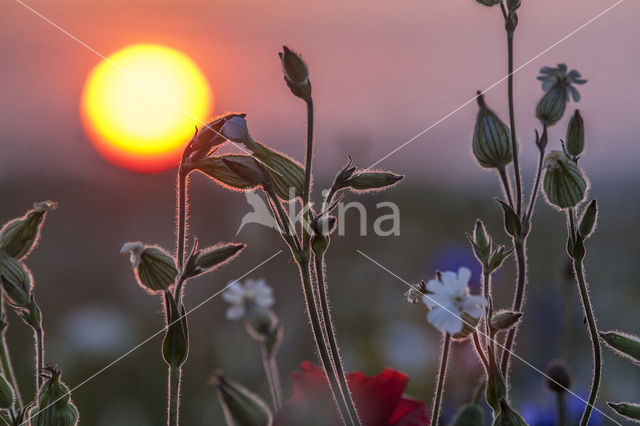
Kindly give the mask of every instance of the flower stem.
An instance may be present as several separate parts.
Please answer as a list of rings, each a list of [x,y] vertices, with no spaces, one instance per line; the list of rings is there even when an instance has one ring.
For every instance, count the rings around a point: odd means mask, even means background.
[[[23,402],[21,393],[17,382],[12,364],[8,346],[6,340],[6,332],[8,325],[6,317],[4,300],[2,292],[0,292],[0,319],[2,322],[2,327],[0,330],[0,362],[3,374],[9,381],[14,391],[15,397],[15,406],[19,411],[23,406]]]
[[[564,426],[566,418],[565,392],[561,391],[556,393],[556,402],[557,406],[556,421],[556,426]]]
[[[526,237],[523,237],[519,240],[514,239],[514,247],[516,255],[517,276],[516,289],[512,306],[512,311],[517,312],[521,312],[524,296],[526,282],[527,266],[525,252]],[[501,369],[503,376],[507,379],[511,352],[515,339],[518,328],[518,323],[509,330],[505,341],[504,350],[502,354],[501,365]]]
[[[302,240],[303,251],[309,252],[310,236],[308,231],[309,217],[309,212],[310,208],[308,207],[310,196],[310,192],[312,169],[313,147],[314,108],[312,97],[311,96],[306,100],[307,112],[307,130],[306,151],[305,172],[305,176],[303,192],[303,199],[302,206],[303,210],[302,233]]]
[[[270,355],[265,343],[263,343],[262,352],[262,356],[263,364],[273,403],[275,413],[280,410],[282,404],[281,400],[282,394],[279,374],[274,355]]]
[[[315,269],[317,280],[317,291],[319,296],[320,308],[322,312],[324,327],[336,373],[351,417],[355,424],[359,425],[360,422],[356,407],[349,389],[348,384],[341,357],[330,312],[325,275],[325,263],[324,254],[315,255]]]
[[[513,161],[515,181],[516,199],[516,213],[520,218],[522,206],[522,189],[518,156],[518,144],[516,139],[515,118],[514,106],[513,83],[514,62],[513,43],[513,31],[507,31],[508,68],[508,98],[511,139],[513,154]]]
[[[509,205],[513,208],[515,208],[514,207],[510,186],[509,181],[504,167],[500,167],[498,170],[499,175],[505,192],[508,200]]]
[[[538,193],[539,193],[539,187],[541,179],[542,171],[544,160],[545,148],[539,148],[539,154],[537,170],[533,188],[532,192],[531,192],[529,204],[523,222],[527,224],[531,224],[530,223]],[[546,124],[544,124],[543,134],[544,134],[546,138],[547,129]]]
[[[597,395],[599,388],[601,376],[602,363],[601,356],[601,350],[598,332],[595,317],[589,295],[586,281],[584,275],[584,266],[582,260],[576,260],[574,257],[573,264],[574,272],[579,289],[585,316],[587,320],[588,328],[592,343],[594,367],[592,384],[587,404],[583,413],[580,423],[581,426],[587,426]],[[570,236],[575,242],[577,234],[574,217],[574,211],[572,207],[568,212],[570,220]]]
[[[311,281],[309,266],[309,260],[304,253],[296,258],[301,276],[303,290],[308,316],[311,324],[312,332],[320,359],[324,370],[328,379],[333,396],[338,408],[344,424],[354,425],[354,419],[351,418],[342,390],[336,378],[336,376],[328,351],[325,339],[322,333],[320,318],[318,314],[315,298]]]
[[[44,335],[43,330],[41,326],[33,327],[34,331],[35,347],[36,354],[35,355],[36,377],[36,394],[38,394],[42,385],[42,376],[44,369],[44,340],[43,342]]]
[[[168,404],[168,426],[179,426],[179,409],[180,389],[181,371],[181,367],[172,365],[169,367]]]
[[[487,359],[479,339],[477,331],[476,330],[473,334],[473,341],[477,352],[485,368],[485,371],[488,372],[489,368],[488,360]]]
[[[441,362],[438,374],[438,381],[433,403],[433,406],[431,420],[433,425],[437,425],[439,418],[440,408],[448,362],[448,355],[451,338],[450,333],[445,333],[445,338],[441,358]]]

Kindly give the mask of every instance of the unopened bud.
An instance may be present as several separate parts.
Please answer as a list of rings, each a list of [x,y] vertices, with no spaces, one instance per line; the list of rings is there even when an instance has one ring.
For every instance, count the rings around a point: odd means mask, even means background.
[[[214,376],[213,381],[218,390],[218,397],[223,410],[227,425],[241,425],[264,426],[272,425],[272,415],[266,403],[258,396],[244,387],[236,383],[225,378],[222,372],[216,372]]]
[[[198,132],[191,144],[193,151],[198,153],[196,156],[196,160],[202,157],[214,147],[224,143],[228,137],[223,134],[222,129],[227,122],[235,118],[243,118],[247,115],[243,113],[231,113],[218,117],[209,123]],[[233,136],[236,136],[238,133],[237,129],[229,127],[229,130],[233,129]]]
[[[492,7],[490,6],[494,6],[500,3],[500,0],[477,0],[477,2],[485,6]]]
[[[509,257],[513,251],[513,249],[507,250],[504,246],[500,245],[499,247],[492,252],[491,257],[488,264],[488,273],[493,272],[500,268],[503,263],[505,259]]]
[[[0,408],[4,409],[8,409],[13,406],[14,401],[15,397],[13,390],[11,386],[7,380],[3,375],[0,375]]]
[[[194,250],[186,262],[185,266],[184,279],[198,276],[202,274],[210,272],[229,261],[241,252],[247,245],[239,243],[230,243],[222,244],[223,243],[202,249],[198,249],[194,246]]]
[[[47,378],[39,391],[37,404],[31,410],[31,426],[47,426],[51,425],[62,426],[74,426],[78,424],[79,415],[77,409],[71,400],[69,388],[61,381],[61,371],[50,365],[46,367],[47,373]]]
[[[624,402],[620,403],[606,402],[610,407],[620,415],[633,420],[636,422],[640,421],[640,404],[634,403],[630,403]]]
[[[365,192],[385,189],[397,183],[404,178],[404,176],[388,172],[376,171],[367,172],[366,170],[362,172],[357,172],[351,175],[345,182],[345,186],[356,192]]]
[[[282,62],[282,66],[284,74],[284,79],[291,91],[294,95],[305,100],[310,99],[311,93],[311,88],[308,69],[305,63],[299,55],[291,50],[287,46],[283,46],[283,52],[279,52],[279,56]]]
[[[474,130],[472,142],[472,147],[475,158],[482,167],[489,168],[503,168],[513,160],[513,154],[510,133],[509,129],[487,105],[482,94],[478,93],[477,99],[479,107]]]
[[[565,147],[568,154],[574,157],[578,156],[583,152],[585,137],[584,122],[580,114],[579,110],[576,110],[569,122],[567,132],[566,143]]]
[[[521,4],[521,0],[507,0],[507,8],[512,11],[513,11],[519,8]]]
[[[543,188],[548,202],[553,205],[561,209],[574,207],[584,199],[587,188],[587,182],[581,171],[576,164],[572,161],[561,151],[552,151],[546,156],[545,163],[546,170],[543,184]]]
[[[134,269],[134,274],[138,283],[148,291],[153,292],[165,290],[174,284],[178,272],[173,258],[161,248],[156,246],[146,246],[140,242],[130,242],[124,244],[120,253],[129,253],[131,263]]]
[[[640,366],[640,338],[636,336],[629,334],[616,331],[610,331],[608,332],[600,332],[600,337],[621,356],[627,357]]]
[[[17,259],[21,259],[28,255],[37,242],[43,222],[47,212],[56,208],[57,204],[51,201],[35,202],[33,208],[22,217],[15,219],[7,223],[0,231],[0,249],[10,256]]]
[[[33,284],[30,272],[24,264],[13,258],[8,256],[0,251],[0,279],[4,292],[14,306],[22,308],[27,308],[30,303],[31,292]]]
[[[490,320],[490,327],[495,331],[507,330],[513,326],[519,321],[522,316],[522,312],[501,311],[494,314]]]
[[[487,234],[484,226],[481,220],[477,219],[476,224],[474,229],[473,236],[468,235],[469,240],[472,246],[473,251],[475,255],[483,266],[488,265],[490,259],[491,249],[491,241]]]
[[[568,390],[571,386],[572,382],[571,375],[568,368],[564,362],[560,360],[551,360],[546,368],[546,385],[551,391],[560,393]]]
[[[585,210],[580,220],[578,229],[578,233],[586,240],[592,233],[595,228],[597,219],[597,200],[593,199],[589,204]]]
[[[536,108],[536,117],[543,123],[550,126],[558,122],[562,117],[565,111],[567,102],[568,102],[566,85],[562,82],[557,82],[543,95]]]

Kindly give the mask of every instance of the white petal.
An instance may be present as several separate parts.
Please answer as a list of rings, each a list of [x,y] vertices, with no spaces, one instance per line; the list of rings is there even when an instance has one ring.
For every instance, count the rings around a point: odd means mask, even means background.
[[[464,267],[460,267],[458,271],[458,282],[460,283],[464,283],[465,286],[467,286],[471,277],[471,272],[468,268]]]
[[[234,304],[242,304],[244,297],[244,290],[238,284],[234,284],[229,287],[223,292],[222,297],[226,302]]]
[[[226,314],[226,318],[229,320],[238,320],[244,317],[245,313],[245,310],[243,306],[239,305],[232,305],[227,309]]]
[[[429,308],[445,307],[449,308],[454,309],[451,300],[452,300],[450,296],[446,294],[431,294],[427,295],[423,295],[422,299],[424,304]]]
[[[479,318],[484,314],[484,310],[482,307],[488,305],[487,301],[484,297],[480,296],[469,296],[465,301],[463,307],[463,311],[470,315],[471,317],[475,318]]]
[[[462,319],[444,309],[440,308],[437,308],[430,311],[427,316],[428,321],[441,332],[447,332],[451,334],[455,334],[460,332],[463,327],[463,323]]]
[[[451,271],[447,271],[443,273],[442,272],[442,277],[441,279],[445,286],[454,285],[457,283],[458,279],[457,275],[453,272]]]
[[[445,292],[445,289],[444,284],[437,280],[429,280],[426,286],[426,289],[431,292],[436,294]]]
[[[221,133],[226,137],[231,140],[236,141],[241,141],[246,139],[249,135],[246,121],[244,117],[236,116],[230,119],[222,126]]]
[[[275,302],[275,298],[272,296],[267,296],[265,297],[261,297],[256,300],[256,302],[260,307],[265,308],[269,308],[273,306]]]

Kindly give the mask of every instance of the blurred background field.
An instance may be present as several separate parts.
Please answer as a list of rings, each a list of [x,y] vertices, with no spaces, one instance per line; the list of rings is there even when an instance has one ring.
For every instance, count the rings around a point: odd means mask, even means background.
[[[117,253],[122,242],[134,239],[174,247],[174,175],[135,175],[113,169],[105,180],[32,179],[5,180],[0,188],[5,199],[1,212],[3,220],[20,214],[36,199],[54,198],[61,206],[48,217],[41,243],[28,262],[36,278],[37,295],[44,312],[48,360],[63,367],[66,381],[73,387],[162,327],[159,297],[149,297],[134,282],[126,256]],[[403,296],[407,286],[356,252],[362,251],[411,283],[431,278],[436,268],[447,270],[466,265],[474,269],[473,283],[477,292],[478,269],[464,234],[472,229],[476,217],[482,218],[497,241],[504,243],[498,206],[490,198],[498,194],[493,186],[444,187],[412,181],[410,172],[405,182],[383,195],[363,196],[369,214],[368,230],[381,211],[374,206],[383,199],[397,203],[401,211],[401,235],[397,237],[359,236],[357,212],[347,214],[347,236],[334,239],[328,259],[330,286],[334,313],[347,369],[376,374],[388,365],[411,375],[408,390],[414,397],[431,401],[441,336],[426,323],[424,307],[407,304]],[[584,396],[590,379],[591,355],[574,284],[566,280],[565,231],[562,217],[540,201],[529,251],[531,267],[525,316],[516,353],[540,370],[551,358],[564,357],[575,376],[574,392]],[[634,224],[640,212],[637,185],[605,185],[594,184],[590,194],[599,198],[602,214],[597,232],[589,244],[588,269],[594,303],[601,329],[618,328],[638,333],[635,313],[638,298],[636,260],[640,254]],[[225,320],[226,304],[218,296],[190,315],[192,346],[184,378],[183,412],[185,424],[219,424],[221,415],[214,391],[208,384],[211,373],[218,368],[268,398],[258,347],[246,334],[242,325]],[[152,425],[162,423],[165,397],[165,366],[159,355],[159,336],[74,392],[84,425]],[[247,242],[250,246],[236,261],[213,274],[192,280],[187,289],[186,306],[194,306],[284,247],[275,231],[250,223],[235,237],[242,215],[251,210],[242,194],[225,192],[199,175],[192,180],[191,231],[203,244],[231,240]],[[266,278],[276,292],[276,310],[286,327],[279,363],[288,396],[290,384],[287,376],[305,359],[315,359],[296,271],[284,252],[249,276]],[[552,418],[554,396],[545,389],[541,375],[520,361],[513,360],[513,396],[516,406],[537,426]],[[481,371],[468,343],[454,345],[444,416],[449,419],[457,406],[468,399]],[[605,351],[606,368],[600,401],[630,399],[640,394],[636,371],[629,362]],[[27,330],[13,317],[9,337],[18,349],[13,353],[21,378],[29,377],[32,349]],[[506,307],[512,298],[512,265],[509,261],[494,282],[497,306]],[[25,389],[32,385],[30,379],[22,381]]]
[[[246,111],[251,135],[301,160],[303,153],[304,109],[283,84],[277,52],[284,42],[301,52],[309,64],[316,105],[316,198],[351,153],[357,166],[369,166],[506,75],[506,51],[501,14],[472,0],[441,2],[406,0],[395,2],[342,1],[303,2],[250,0],[245,2],[106,0],[87,2],[32,0],[30,6],[105,56],[131,43],[148,42],[168,45],[190,56],[200,66],[215,92],[215,112]],[[36,295],[43,310],[48,361],[61,365],[66,383],[74,387],[159,330],[163,323],[159,297],[151,297],[135,284],[127,257],[118,253],[123,241],[139,240],[174,248],[175,173],[138,174],[111,167],[96,154],[84,132],[78,114],[80,94],[88,73],[101,59],[17,3],[9,2],[0,15],[0,46],[6,58],[0,71],[0,223],[22,214],[36,201],[51,199],[60,204],[48,217],[40,245],[27,261],[36,278]],[[356,211],[347,213],[347,235],[332,240],[328,276],[334,316],[347,370],[376,374],[387,365],[410,375],[408,393],[431,404],[441,337],[426,321],[426,309],[404,301],[405,284],[359,254],[360,250],[412,284],[432,277],[435,271],[471,266],[476,292],[479,271],[465,236],[480,217],[497,242],[506,244],[498,206],[491,198],[500,195],[495,177],[476,166],[469,145],[477,106],[472,102],[376,166],[407,175],[405,181],[388,192],[361,197],[367,206],[369,236],[359,236]],[[580,161],[591,181],[590,195],[598,199],[601,214],[597,231],[588,244],[587,275],[600,328],[640,333],[637,319],[640,199],[638,89],[633,84],[640,70],[640,57],[635,53],[640,3],[626,1],[519,71],[515,76],[516,112],[526,188],[530,188],[536,154],[533,138],[535,104],[542,94],[536,77],[540,67],[565,62],[588,79],[579,104],[570,103],[565,118],[550,131],[550,149],[558,149],[569,115],[579,106],[586,123],[586,155]],[[249,276],[266,278],[276,293],[276,311],[285,324],[284,342],[278,359],[287,397],[290,393],[289,375],[304,360],[315,358],[296,270],[276,232],[250,223],[236,236],[242,216],[251,210],[242,194],[227,192],[198,175],[192,179],[191,232],[204,244],[236,240],[250,245],[238,259],[212,275],[192,280],[187,286],[186,305],[191,308],[281,249],[285,251]],[[574,283],[566,279],[565,219],[539,199],[529,244],[530,272],[525,315],[515,353],[542,371],[549,360],[560,357],[569,364],[575,378],[574,391],[584,398],[591,378],[591,352]],[[184,374],[182,414],[185,425],[220,424],[222,417],[215,393],[208,383],[215,369],[268,397],[258,347],[240,325],[225,320],[226,305],[218,296],[190,315],[191,352]],[[166,374],[158,336],[72,393],[84,425],[154,426],[165,422]],[[516,42],[516,66],[523,64],[615,3],[599,0],[523,0]],[[515,407],[535,426],[552,424],[554,397],[544,386],[541,374],[514,358],[512,396]],[[454,345],[442,417],[449,421],[458,406],[469,399],[481,369],[468,343]],[[610,412],[603,402],[640,399],[640,375],[630,363],[605,350],[604,378],[597,408]],[[28,329],[12,316],[9,337],[25,396],[31,392],[32,347]],[[394,201],[400,208],[400,236],[379,238],[372,234],[374,219],[389,211],[375,209],[379,201]],[[513,266],[510,260],[495,278],[496,306],[508,307],[513,294]],[[503,81],[486,94],[486,101],[501,117],[506,118],[506,87]],[[582,411],[579,399],[571,399],[576,413]],[[607,424],[596,412],[592,424]]]

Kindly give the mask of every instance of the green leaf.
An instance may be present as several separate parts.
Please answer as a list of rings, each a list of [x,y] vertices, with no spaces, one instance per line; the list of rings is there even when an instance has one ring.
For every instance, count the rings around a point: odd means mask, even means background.
[[[624,402],[622,403],[618,403],[606,402],[610,407],[620,415],[629,419],[633,420],[637,423],[640,423],[640,404],[634,403],[628,403]]]
[[[506,232],[514,238],[514,239],[519,240],[521,236],[521,223],[517,215],[513,209],[506,203],[498,199],[495,200],[499,202],[503,210],[504,216],[504,224]]]
[[[500,400],[500,405],[501,409],[499,414],[494,421],[493,426],[528,426],[527,424],[521,416],[509,406],[504,398]]]
[[[168,366],[179,367],[186,361],[188,353],[188,332],[186,316],[181,314],[184,310],[179,310],[176,302],[171,292],[165,290],[166,319],[168,327],[163,342],[163,357]]]
[[[184,279],[195,277],[212,271],[230,261],[244,249],[247,245],[240,243],[221,243],[216,245],[208,247],[204,249],[199,249],[195,246],[185,265]]]
[[[479,405],[475,404],[467,404],[460,408],[452,422],[449,426],[484,426],[484,413],[482,409]]]
[[[227,425],[236,425],[267,426],[272,424],[272,415],[266,403],[258,396],[239,384],[225,378],[221,372],[217,372],[214,377],[215,384],[218,389],[219,400],[222,407]]]
[[[486,391],[486,398],[487,402],[492,408],[494,412],[494,418],[500,411],[500,401],[506,398],[506,386],[500,369],[496,362],[495,355],[490,344],[488,348],[489,367]]]
[[[609,331],[607,332],[600,332],[600,337],[612,348],[620,355],[628,358],[640,366],[640,338],[631,334],[614,331]]]
[[[579,225],[578,232],[583,238],[585,240],[591,235],[595,227],[597,218],[597,200],[593,199],[587,207],[584,212]]]

